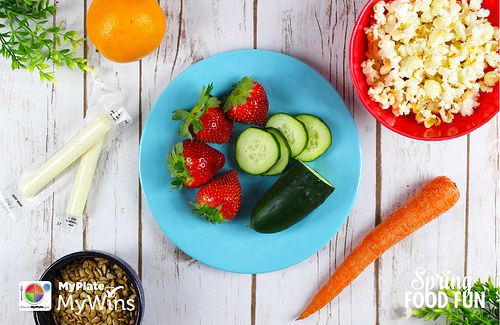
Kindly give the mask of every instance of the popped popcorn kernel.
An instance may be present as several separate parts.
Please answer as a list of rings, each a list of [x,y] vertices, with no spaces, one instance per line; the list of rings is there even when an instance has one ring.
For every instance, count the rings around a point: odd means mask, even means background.
[[[441,93],[441,87],[440,83],[435,80],[431,79],[425,81],[424,87],[427,97],[433,100],[438,98]]]
[[[493,87],[499,80],[500,74],[499,76],[498,69],[495,69],[497,70],[487,72],[484,77],[484,84],[489,87]]]
[[[387,2],[380,1],[374,5],[374,23],[364,30],[368,40],[367,60],[362,63],[362,70],[370,87],[368,93],[371,99],[380,104],[383,109],[391,109],[395,116],[405,115],[413,113],[417,122],[429,127],[452,122],[455,114],[470,116],[479,105],[478,100],[480,92],[491,92],[500,79],[500,55],[499,50],[500,30],[488,21],[489,11],[480,7],[482,0],[395,0]]]

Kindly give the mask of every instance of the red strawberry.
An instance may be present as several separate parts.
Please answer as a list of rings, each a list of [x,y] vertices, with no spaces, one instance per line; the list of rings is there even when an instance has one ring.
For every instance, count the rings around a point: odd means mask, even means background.
[[[233,127],[233,123],[224,113],[220,106],[221,104],[217,98],[210,95],[213,88],[213,83],[205,87],[204,85],[198,101],[190,112],[179,109],[174,111],[173,120],[183,120],[178,133],[181,136],[187,135],[190,138],[194,138],[205,142],[222,144],[228,142]]]
[[[189,188],[197,188],[211,180],[216,173],[222,168],[225,162],[225,158],[223,154],[217,150],[198,140],[191,139],[187,139],[174,146],[172,153],[169,153],[167,157],[167,168],[172,178],[175,178],[171,183],[173,189],[179,186],[179,190],[184,185]]]
[[[224,110],[231,120],[247,124],[254,124],[261,126],[265,124],[269,108],[269,104],[266,93],[262,85],[255,81],[250,77],[243,77],[238,84],[233,85],[233,89],[227,98],[224,104]]]
[[[217,177],[198,190],[196,203],[189,202],[195,207],[192,212],[201,216],[205,216],[206,220],[214,224],[217,223],[223,223],[233,218],[237,213],[240,207],[241,201],[241,186],[239,182],[237,172],[233,169]]]

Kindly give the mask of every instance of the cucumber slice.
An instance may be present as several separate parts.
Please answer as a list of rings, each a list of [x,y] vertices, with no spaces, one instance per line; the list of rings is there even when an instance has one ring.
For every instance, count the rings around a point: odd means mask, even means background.
[[[236,160],[241,169],[250,174],[257,175],[264,173],[271,169],[280,157],[280,150],[279,143],[273,135],[265,130],[251,127],[242,132],[238,138],[236,145]]]
[[[265,126],[268,127],[272,127],[280,130],[285,137],[291,149],[292,157],[296,157],[306,148],[308,141],[308,137],[307,130],[304,124],[293,117],[289,115],[283,113],[279,113],[270,117]]]
[[[282,172],[287,166],[291,157],[291,150],[286,139],[282,133],[278,129],[272,128],[266,128],[265,131],[269,132],[275,137],[279,144],[280,148],[280,158],[271,169],[262,175],[276,175]]]
[[[298,120],[305,124],[309,136],[307,145],[305,149],[295,158],[304,161],[312,161],[316,159],[324,153],[330,147],[332,139],[331,138],[331,133],[328,127],[322,120],[315,116],[306,114],[302,114],[295,117]]]

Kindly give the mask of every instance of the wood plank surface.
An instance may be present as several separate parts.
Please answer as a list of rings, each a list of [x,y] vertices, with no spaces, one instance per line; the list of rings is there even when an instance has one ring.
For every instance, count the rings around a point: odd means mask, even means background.
[[[412,290],[410,285],[417,267],[424,267],[430,275],[448,271],[454,275],[485,279],[489,274],[498,285],[500,273],[500,121],[498,117],[468,136],[444,142],[423,142],[404,138],[379,125],[361,104],[353,89],[348,62],[349,39],[356,18],[365,2],[360,0],[335,1],[295,0],[159,0],[167,18],[167,30],[160,48],[139,62],[120,65],[103,58],[89,41],[80,51],[98,71],[98,76],[124,94],[124,104],[136,121],[110,148],[103,158],[107,163],[99,173],[95,192],[89,202],[87,231],[70,234],[60,231],[56,224],[65,211],[67,199],[63,194],[52,195],[23,219],[11,223],[3,209],[0,215],[4,220],[0,237],[0,279],[6,288],[0,295],[0,324],[32,324],[32,314],[18,311],[18,281],[37,279],[54,260],[68,253],[84,249],[97,249],[117,254],[131,264],[141,276],[146,293],[146,314],[143,324],[290,324],[348,254],[372,228],[434,176],[446,175],[456,182],[462,197],[453,210],[423,228],[391,249],[330,304],[300,324],[417,324],[423,321],[405,318],[404,293]],[[216,53],[240,48],[256,48],[276,51],[298,58],[317,70],[332,83],[352,113],[360,134],[363,153],[363,170],[359,197],[346,222],[330,243],[310,258],[285,270],[256,275],[242,275],[214,269],[192,259],[177,248],[159,228],[149,210],[141,192],[137,166],[140,135],[152,105],[169,82],[192,64]],[[45,161],[74,134],[75,121],[81,121],[88,111],[93,76],[64,68],[55,73],[59,84],[40,83],[38,76],[22,71],[11,72],[9,62],[2,59],[0,65],[0,108],[4,114],[0,122],[1,168],[0,187],[15,180],[16,175],[27,172],[32,164]],[[92,0],[59,2],[55,23],[63,21],[66,28],[84,31],[85,12]]]
[[[420,320],[407,320],[404,307],[405,291],[412,291],[411,282],[415,277],[415,269],[423,266],[430,276],[450,271],[452,275],[463,276],[464,258],[466,191],[467,177],[467,137],[442,142],[428,142],[416,141],[405,138],[382,128],[381,146],[382,150],[382,181],[381,188],[382,198],[381,205],[382,219],[397,208],[431,179],[437,176],[446,175],[456,183],[461,193],[461,199],[449,212],[428,224],[386,252],[379,260],[379,296],[377,300],[379,324],[417,324]]]
[[[466,223],[465,260],[464,273],[472,277],[486,280],[490,275],[497,286],[500,280],[500,172],[500,120],[498,116],[486,125],[470,135],[468,144],[469,152],[468,202],[466,214]]]
[[[49,158],[61,148],[78,130],[76,125],[81,126],[85,107],[84,88],[84,75],[66,68],[61,68],[54,74],[59,83],[52,85],[48,84],[50,90],[48,98],[50,98],[48,110],[49,118],[51,125],[46,131],[48,155],[43,159]],[[66,205],[69,199],[72,186],[72,176],[61,192],[52,196],[52,207],[47,216],[51,217],[52,227],[50,234],[51,238],[51,263],[65,255],[83,249],[83,235],[82,231],[69,232],[58,227],[57,223],[65,218]],[[62,23],[68,29],[82,31],[84,23],[84,3],[77,4],[63,1],[58,7],[55,24]],[[84,57],[84,49],[79,47],[78,54]],[[41,265],[42,269],[47,267],[46,261]],[[74,176],[76,171],[72,170],[68,172]],[[37,279],[38,275],[25,280]]]
[[[23,70],[15,73],[10,72],[10,64],[2,60],[0,64],[0,70],[9,72],[0,74],[0,83],[11,86],[0,88],[0,105],[5,118],[0,119],[2,153],[0,157],[2,169],[1,182],[4,186],[16,181],[15,177],[28,170],[31,164],[40,159],[44,160],[49,154],[48,150],[47,131],[52,129],[53,124],[49,117],[50,101],[47,95],[50,91],[50,85],[40,83],[37,76],[32,76]],[[2,209],[3,221],[0,250],[1,257],[0,279],[5,284],[4,291],[0,296],[0,323],[7,324],[12,322],[18,324],[29,324],[32,320],[32,313],[21,313],[18,308],[18,299],[19,281],[38,277],[52,260],[51,243],[51,222],[52,200],[48,199],[36,209],[15,221],[8,220],[7,213]]]

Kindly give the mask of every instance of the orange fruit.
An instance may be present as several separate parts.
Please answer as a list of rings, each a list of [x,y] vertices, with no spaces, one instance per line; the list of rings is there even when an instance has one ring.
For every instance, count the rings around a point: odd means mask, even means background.
[[[88,10],[86,22],[87,26],[87,33],[90,40],[97,48],[102,55],[112,61],[123,63],[135,61],[140,59],[154,51],[160,44],[165,33],[166,21],[165,15],[158,3],[154,0],[93,0]]]

